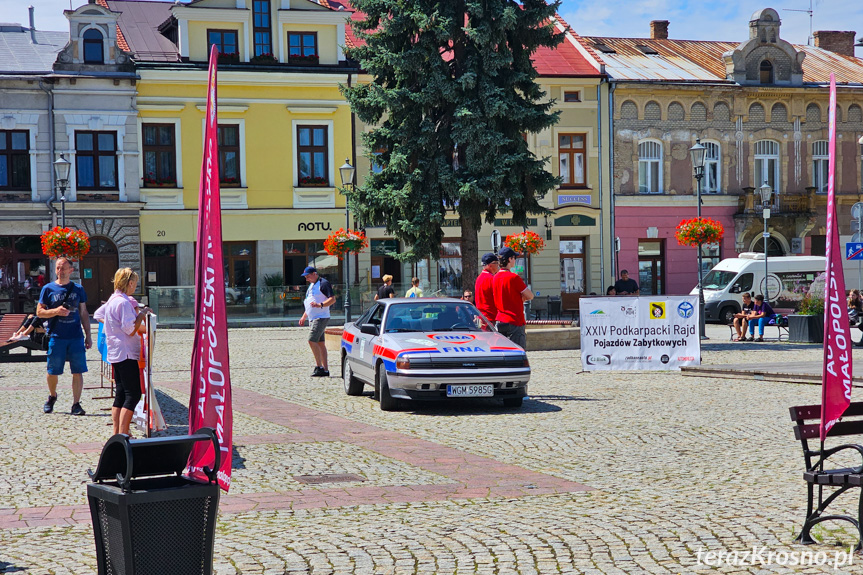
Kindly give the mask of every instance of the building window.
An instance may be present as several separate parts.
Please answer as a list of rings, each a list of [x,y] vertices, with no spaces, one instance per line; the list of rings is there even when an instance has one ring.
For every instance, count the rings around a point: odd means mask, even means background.
[[[385,165],[380,157],[385,153],[386,149],[385,147],[377,147],[372,153],[372,160],[370,168],[372,173],[381,173]]]
[[[254,21],[253,25],[254,43],[254,56],[261,56],[265,55],[272,56],[271,21],[270,4],[270,0],[253,0],[253,15]]]
[[[85,31],[83,35],[83,57],[84,63],[93,64],[104,64],[103,35],[97,30],[92,28]]]
[[[759,72],[760,70],[760,84],[774,84],[774,69],[772,64],[769,60],[765,60],[761,62]]]
[[[207,30],[207,39],[208,43],[207,48],[208,56],[212,46],[215,45],[221,55],[238,55],[238,34],[236,30]]]
[[[559,161],[560,175],[563,187],[583,187],[586,185],[585,162],[585,150],[586,134],[559,134]]]
[[[29,139],[27,131],[0,131],[0,190],[30,190],[30,168]]]
[[[664,294],[665,285],[664,278],[664,240],[639,240],[638,245],[638,275],[639,291],[641,295],[659,295]]]
[[[171,124],[144,124],[142,128],[144,173],[143,178],[144,187],[173,187],[177,186],[176,166],[175,126]]]
[[[319,60],[319,56],[317,48],[317,33],[311,32],[293,32],[288,34],[289,59],[289,63],[298,64],[308,63],[317,64]]]
[[[821,193],[827,193],[828,189],[829,160],[828,145],[828,141],[822,140],[813,143],[812,150],[813,169],[812,174],[812,185],[816,188],[816,192]]]
[[[702,270],[704,276],[717,265],[721,261],[720,252],[720,243],[714,243],[710,244],[701,244],[702,258]]]
[[[89,190],[118,189],[117,176],[116,132],[107,132],[79,131],[75,133],[77,189],[82,190]]]
[[[826,235],[812,235],[811,237],[810,255],[815,256],[826,256]]]
[[[773,193],[774,203],[778,202],[779,184],[780,186],[779,171],[780,167],[779,158],[779,143],[769,140],[761,140],[755,143],[755,172],[754,185],[756,189],[756,195],[762,185],[766,184],[770,186]]]
[[[319,274],[333,284],[342,283],[343,266],[337,257],[329,255],[324,249],[323,240],[317,241],[293,241],[289,240],[283,242],[284,267],[285,281],[286,285],[301,285],[305,283],[301,275],[306,266],[312,266],[316,268]]]
[[[564,102],[581,102],[580,91],[564,91]]]
[[[662,144],[657,141],[645,141],[640,143],[638,147],[639,159],[639,193],[662,193]]]
[[[718,143],[710,142],[705,142],[704,145],[706,147],[703,184],[704,183],[703,191],[707,193],[719,193],[721,190],[721,169],[720,146]]]
[[[220,184],[225,186],[238,187],[241,185],[240,178],[240,150],[239,125],[218,125],[218,134]]]
[[[226,301],[230,304],[246,304],[251,302],[254,296],[253,289],[256,285],[256,242],[223,242],[224,277],[226,286]]]
[[[585,251],[584,246],[585,242],[583,238],[567,238],[561,237],[559,248],[560,268],[561,296],[566,298],[568,294],[576,294],[583,295],[585,290]],[[565,307],[569,308],[574,306],[566,305]]]
[[[320,186],[329,186],[327,159],[328,155],[327,126],[297,126],[297,156],[299,173],[298,182],[299,187]]]

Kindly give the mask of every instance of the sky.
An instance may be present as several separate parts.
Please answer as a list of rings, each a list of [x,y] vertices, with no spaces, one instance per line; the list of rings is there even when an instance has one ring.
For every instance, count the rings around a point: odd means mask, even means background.
[[[748,21],[753,12],[768,6],[779,11],[782,22],[781,37],[794,44],[805,44],[809,35],[809,15],[803,12],[794,12],[789,9],[809,10],[810,0],[775,0],[770,4],[741,0],[727,0],[716,2],[685,0],[563,0],[560,13],[577,33],[588,36],[648,37],[650,20],[670,20],[669,35],[672,39],[713,40],[740,42],[748,39]],[[0,0],[0,21],[28,24],[28,5],[35,6],[36,29],[57,31],[69,29],[62,10],[70,8],[70,0]],[[814,12],[813,30],[855,30],[858,38],[863,37],[863,3],[859,0],[811,0]],[[73,8],[82,5],[84,0],[72,0]],[[857,47],[857,56],[863,57],[863,49]]]

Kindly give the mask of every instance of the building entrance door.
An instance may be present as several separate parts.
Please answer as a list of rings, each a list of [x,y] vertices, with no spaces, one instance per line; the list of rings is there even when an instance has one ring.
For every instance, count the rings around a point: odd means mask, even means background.
[[[102,237],[90,237],[90,250],[77,265],[82,286],[87,294],[87,309],[91,314],[104,302],[110,297],[114,290],[113,285],[114,275],[119,267],[118,252],[116,246],[110,239]]]

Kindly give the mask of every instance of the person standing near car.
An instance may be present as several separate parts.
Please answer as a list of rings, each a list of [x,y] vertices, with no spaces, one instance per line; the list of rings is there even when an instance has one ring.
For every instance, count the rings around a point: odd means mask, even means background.
[[[329,377],[328,362],[328,354],[325,342],[325,331],[330,318],[329,307],[335,303],[335,298],[330,282],[319,275],[315,267],[307,266],[302,275],[309,284],[304,302],[305,311],[299,321],[301,327],[308,318],[310,330],[308,341],[316,362],[316,366],[311,377]]]
[[[383,285],[379,287],[378,292],[374,299],[376,301],[380,299],[386,299],[395,297],[395,291],[392,286],[393,276],[388,274],[387,274],[382,277]]]
[[[496,320],[497,310],[495,306],[493,286],[493,278],[500,268],[499,257],[493,253],[486,253],[482,257],[483,268],[475,283],[474,297],[476,307],[480,310],[487,320],[494,324]]]
[[[521,347],[526,349],[526,341],[524,307],[524,302],[532,300],[534,296],[533,292],[528,288],[520,276],[510,270],[515,266],[517,255],[515,251],[508,247],[504,247],[499,251],[500,271],[493,276],[493,289],[495,306],[497,310],[496,317],[496,326],[499,332]]]
[[[70,415],[86,415],[80,404],[83,385],[83,374],[87,372],[86,352],[92,345],[89,316],[86,306],[87,296],[82,286],[71,281],[71,275],[75,268],[67,257],[58,257],[55,264],[56,281],[46,284],[42,289],[37,307],[37,316],[46,321],[46,329],[49,339],[49,347],[47,353],[47,384],[50,396],[43,406],[44,413],[52,413],[57,397],[58,376],[63,374],[65,364],[68,360],[72,376],[73,404],[70,411]]]
[[[406,292],[405,297],[412,298],[423,298],[423,291],[420,287],[420,281],[418,277],[413,277],[411,281],[412,287]]]

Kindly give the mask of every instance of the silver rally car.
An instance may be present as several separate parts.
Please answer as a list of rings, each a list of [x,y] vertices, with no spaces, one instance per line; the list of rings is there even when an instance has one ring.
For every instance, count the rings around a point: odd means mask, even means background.
[[[347,395],[362,395],[365,385],[372,386],[383,411],[397,410],[400,400],[445,400],[459,398],[494,397],[502,399],[505,406],[520,407],[527,392],[530,369],[525,351],[495,330],[474,305],[463,300],[443,298],[392,298],[375,302],[356,322],[345,325],[341,345],[342,374]]]

